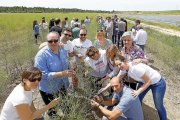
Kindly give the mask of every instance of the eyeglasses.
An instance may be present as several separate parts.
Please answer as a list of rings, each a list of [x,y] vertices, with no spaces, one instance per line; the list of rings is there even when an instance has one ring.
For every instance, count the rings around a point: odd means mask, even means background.
[[[71,36],[73,35],[67,34],[63,34],[66,36],[72,37]]]
[[[36,82],[36,81],[40,82],[41,81],[41,77],[33,77],[35,78],[30,78],[29,81],[32,82]]]
[[[52,40],[48,40],[48,43],[57,43],[58,41],[58,39],[54,39]]]
[[[80,34],[80,36],[86,36],[86,34]]]

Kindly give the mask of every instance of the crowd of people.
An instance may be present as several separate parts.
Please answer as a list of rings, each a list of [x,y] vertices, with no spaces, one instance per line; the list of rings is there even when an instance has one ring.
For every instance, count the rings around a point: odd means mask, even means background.
[[[56,96],[60,95],[62,99],[67,95],[67,91],[72,81],[73,87],[78,87],[78,78],[75,71],[70,64],[70,59],[73,58],[73,68],[79,67],[77,65],[78,61],[92,69],[91,73],[89,75],[96,81],[92,81],[95,85],[93,89],[97,91],[102,90],[108,86],[111,87],[110,93],[108,97],[97,96],[97,95],[92,98],[90,104],[97,109],[100,110],[103,115],[102,119],[104,120],[108,119],[113,120],[143,120],[144,118],[142,108],[142,101],[147,92],[151,89],[155,106],[158,112],[159,118],[161,120],[166,120],[167,118],[166,110],[163,104],[163,100],[166,88],[166,84],[164,78],[160,73],[149,66],[149,61],[145,54],[144,50],[147,39],[147,34],[140,22],[140,20],[135,20],[135,26],[132,27],[130,31],[127,31],[127,21],[123,18],[119,19],[117,15],[112,16],[114,17],[108,17],[104,19],[100,16],[97,17],[97,21],[99,25],[96,35],[96,39],[94,42],[87,39],[88,33],[88,28],[91,24],[91,20],[87,17],[79,22],[78,18],[73,18],[69,24],[67,16],[62,22],[59,18],[52,18],[48,25],[43,16],[42,23],[38,24],[37,20],[33,20],[33,28],[36,45],[38,42],[38,37],[43,35],[39,33],[41,29],[44,35],[47,31],[46,41],[39,46],[39,50],[36,55],[34,61],[34,66],[22,73],[22,82],[16,87],[14,89],[9,96],[6,101],[1,112],[0,120],[19,120],[36,119],[42,117],[41,114],[48,110],[47,114],[51,117],[57,114],[57,109],[54,108],[58,103],[61,104],[60,100]],[[38,88],[41,96],[46,106],[37,111],[35,108],[32,99],[32,91]],[[20,96],[18,98],[14,96]]]

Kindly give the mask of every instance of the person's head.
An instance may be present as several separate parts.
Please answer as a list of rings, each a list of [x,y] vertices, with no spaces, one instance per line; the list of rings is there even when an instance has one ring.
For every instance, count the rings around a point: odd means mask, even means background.
[[[104,40],[105,40],[105,32],[102,30],[98,30],[96,35],[96,39],[101,41]]]
[[[28,69],[23,71],[22,76],[21,74],[22,81],[24,84],[25,89],[28,90],[32,90],[37,88],[41,79],[42,74],[40,70],[38,68],[34,67],[32,67],[28,68]]]
[[[42,23],[45,23],[45,17],[42,17]]]
[[[113,77],[110,81],[111,88],[112,88],[114,92],[119,93],[121,92],[124,86],[123,83],[124,82],[118,79],[120,78],[116,77]]]
[[[140,20],[135,20],[135,24],[136,26],[140,24]]]
[[[79,37],[81,41],[85,41],[87,37],[87,29],[85,28],[81,28],[80,30]]]
[[[59,47],[59,33],[55,32],[51,32],[47,34],[47,38],[48,46],[52,51],[58,51]]]
[[[66,41],[70,40],[71,36],[72,36],[72,32],[70,28],[64,28],[61,35],[62,36],[60,37]]]
[[[115,56],[119,51],[117,46],[113,44],[114,45],[111,45],[107,48],[106,53],[107,58],[113,60]]]
[[[92,46],[88,48],[86,52],[86,56],[87,56],[92,59],[94,60],[98,60],[100,56],[99,51],[96,47]]]
[[[68,21],[68,17],[65,17],[64,20],[67,21]]]
[[[33,28],[34,30],[34,26],[37,25],[38,25],[38,24],[37,20],[34,20],[33,23]]]
[[[139,24],[139,25],[136,26],[137,30],[143,29],[143,26]]]
[[[127,61],[126,61],[124,56],[123,56],[119,53],[117,53],[114,59],[114,62],[116,66],[119,66],[117,67],[121,70],[128,70],[128,66]]]
[[[126,31],[128,32],[124,32],[124,34],[123,34],[121,39],[122,39],[123,42],[125,47],[128,49],[132,47],[133,43],[133,39],[132,32],[130,31]]]
[[[59,25],[61,21],[59,18],[55,18],[55,21],[54,21],[56,25]]]
[[[54,18],[51,18],[49,22],[49,28],[50,30],[52,26],[53,27],[55,23],[54,22]]]

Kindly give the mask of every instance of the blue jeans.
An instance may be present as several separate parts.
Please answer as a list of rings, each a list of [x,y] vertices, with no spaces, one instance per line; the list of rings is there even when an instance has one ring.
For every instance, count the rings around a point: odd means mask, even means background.
[[[154,103],[156,108],[157,109],[160,120],[166,120],[167,118],[166,110],[163,104],[163,100],[166,89],[166,84],[164,79],[162,77],[161,80],[158,82],[152,85],[151,85],[144,91],[139,95],[139,98],[142,104],[142,101],[147,92],[151,89],[153,96]],[[138,86],[138,90],[143,84],[143,83],[139,83]]]

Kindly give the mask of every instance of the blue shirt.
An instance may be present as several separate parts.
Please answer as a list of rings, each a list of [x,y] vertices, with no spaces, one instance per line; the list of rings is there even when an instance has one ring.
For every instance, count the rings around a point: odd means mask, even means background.
[[[51,49],[47,46],[46,47],[40,50],[35,57],[35,62],[34,66],[38,68],[42,71],[42,77],[40,82],[39,89],[44,92],[51,94],[58,92],[63,86],[67,89],[69,85],[68,77],[53,78],[53,76],[56,72],[65,71],[63,70],[68,70],[69,65],[67,53],[64,49],[65,48],[59,48],[59,54],[57,54],[53,53]]]
[[[114,108],[119,110],[125,115],[127,120],[144,120],[143,115],[141,104],[138,97],[136,97],[132,96],[132,90],[128,87],[125,85],[123,89],[120,93],[117,94],[116,92],[113,97],[113,98],[118,100],[119,102]]]
[[[36,25],[34,27],[34,34],[37,35],[39,34],[39,27],[40,26]]]

